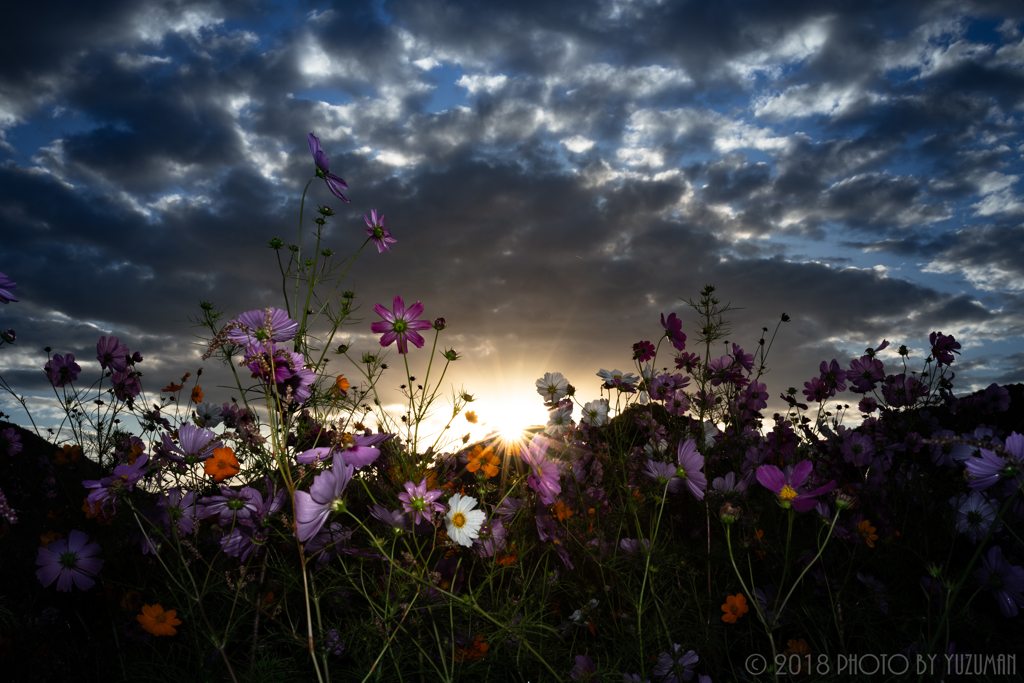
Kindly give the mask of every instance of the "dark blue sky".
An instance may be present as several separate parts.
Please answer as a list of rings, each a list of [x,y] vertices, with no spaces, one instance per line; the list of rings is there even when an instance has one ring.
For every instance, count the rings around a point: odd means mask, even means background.
[[[56,414],[42,371],[44,346],[75,354],[93,379],[96,338],[113,334],[144,355],[148,391],[202,365],[187,320],[205,299],[236,313],[281,302],[269,237],[295,241],[299,196],[313,169],[305,134],[318,133],[333,171],[349,181],[351,204],[341,207],[319,182],[311,187],[310,204],[327,203],[339,210],[326,234],[329,248],[348,255],[365,240],[362,216],[377,208],[398,240],[393,253],[364,252],[349,273],[366,321],[341,335],[357,348],[374,349],[372,305],[400,295],[453,324],[440,343],[464,354],[446,379],[478,395],[484,420],[532,409],[535,423],[545,419],[532,382],[546,371],[561,371],[587,400],[597,397],[597,369],[628,369],[632,343],[659,335],[658,315],[676,310],[694,330],[680,297],[693,298],[709,282],[737,308],[732,340],[753,351],[760,333],[785,311],[794,319],[777,338],[767,382],[772,397],[811,378],[821,359],[847,361],[884,339],[911,347],[914,368],[924,360],[930,330],[954,334],[964,347],[955,382],[961,390],[1024,381],[1024,246],[1021,118],[1024,105],[1024,6],[1019,2],[486,2],[143,2],[17,3],[7,10],[0,50],[0,269],[18,283],[19,303],[1,307],[0,326],[17,330],[19,344],[0,353],[0,370],[50,424]],[[207,389],[207,398],[222,403],[232,392]],[[209,386],[225,378],[208,363]],[[421,369],[428,350],[409,356]],[[24,423],[10,400],[0,406]]]

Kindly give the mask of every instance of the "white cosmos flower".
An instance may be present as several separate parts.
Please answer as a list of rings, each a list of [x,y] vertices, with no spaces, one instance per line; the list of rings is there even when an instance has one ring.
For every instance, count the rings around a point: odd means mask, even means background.
[[[477,500],[470,496],[461,496],[461,494],[454,494],[449,501],[450,509],[445,518],[447,535],[452,540],[461,545],[468,547],[472,546],[474,540],[478,538],[479,531],[485,520],[485,513],[481,510],[472,509],[477,505]]]
[[[595,400],[585,404],[582,413],[582,421],[593,426],[601,426],[607,423],[609,406],[607,401],[603,400]]]
[[[625,385],[634,386],[641,380],[638,376],[632,373],[623,373],[617,369],[610,371],[602,369],[596,374],[604,381],[606,385],[610,385],[614,384],[615,380],[621,380]]]
[[[543,378],[537,380],[536,383],[537,390],[540,395],[553,402],[559,400],[567,394],[568,382],[561,373],[546,373]]]
[[[570,428],[572,424],[571,417],[572,407],[561,407],[549,412],[549,420],[547,424],[546,434],[553,436],[558,436]]]

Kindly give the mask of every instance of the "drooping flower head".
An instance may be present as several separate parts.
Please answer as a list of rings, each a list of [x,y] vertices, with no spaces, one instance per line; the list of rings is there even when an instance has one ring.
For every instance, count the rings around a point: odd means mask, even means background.
[[[325,155],[322,149],[319,139],[312,132],[308,136],[308,145],[316,166],[316,176],[325,180],[330,191],[338,198],[348,203],[350,200],[346,196],[342,194],[342,190],[348,190],[347,184],[342,178],[330,173],[329,160]]]
[[[81,371],[81,367],[75,362],[75,358],[73,354],[69,353],[65,355],[55,354],[53,358],[48,361],[44,367],[46,373],[48,378],[54,386],[59,388],[75,381]]]
[[[834,480],[810,492],[802,492],[801,486],[808,480],[814,465],[808,460],[803,460],[796,465],[789,476],[785,474],[777,467],[773,465],[760,465],[756,471],[756,477],[759,483],[773,492],[778,496],[780,504],[786,508],[791,507],[798,512],[805,512],[814,508],[816,504],[815,498],[834,489],[837,484]]]
[[[440,512],[444,511],[444,505],[436,502],[443,495],[441,490],[427,490],[427,479],[425,476],[418,485],[410,481],[404,483],[405,493],[397,494],[405,512],[411,514],[412,524],[414,525],[429,521],[430,515],[435,511]]]
[[[224,445],[219,441],[214,441],[216,434],[210,430],[201,428],[189,423],[185,423],[178,428],[178,438],[179,444],[175,444],[167,433],[161,433],[164,455],[175,462],[182,464],[195,464],[211,457],[214,449]]]
[[[700,471],[704,464],[704,458],[697,450],[694,439],[684,441],[680,441],[677,454],[677,467],[674,475],[684,481],[692,494],[697,500],[703,500],[707,484],[706,476]]]
[[[367,224],[366,233],[376,245],[379,253],[382,253],[385,249],[391,251],[390,244],[398,241],[391,236],[390,230],[385,227],[385,217],[383,213],[378,217],[375,208],[369,216],[364,215],[364,220]]]
[[[0,303],[18,302],[19,300],[12,295],[11,290],[17,289],[16,283],[3,273],[0,271]]]
[[[553,373],[547,373],[535,383],[538,393],[547,401],[552,403],[557,401],[567,395],[568,382],[564,376],[558,372]]]
[[[311,394],[311,386],[316,379],[316,373],[312,370],[304,367],[304,356],[284,348],[278,348],[271,340],[250,346],[243,361],[252,372],[254,377],[258,377],[268,384],[275,382],[278,397],[283,401],[287,401],[289,397],[299,404],[305,402]]]
[[[304,491],[295,491],[297,535],[299,541],[305,543],[316,535],[324,525],[330,513],[344,510],[345,504],[343,496],[346,487],[354,472],[354,468],[350,465],[338,467],[337,462],[333,468],[315,477],[308,493]]]
[[[100,363],[102,369],[110,369],[116,372],[123,372],[126,368],[128,352],[129,351],[126,345],[120,343],[117,337],[112,336],[109,338],[102,336],[97,344],[97,358]]]
[[[278,308],[270,307],[265,309],[258,309],[242,313],[225,328],[228,339],[241,346],[250,346],[259,342],[269,341],[274,342],[284,342],[294,338],[298,330],[298,323],[290,318],[284,310]]]
[[[393,301],[393,311],[389,311],[381,304],[375,304],[374,311],[385,320],[371,324],[371,331],[383,335],[380,340],[380,346],[386,347],[397,341],[399,353],[404,355],[408,353],[408,341],[418,348],[422,348],[425,342],[424,338],[416,331],[432,328],[430,321],[416,319],[423,313],[424,306],[418,301],[407,309],[401,296],[396,296]]]
[[[89,541],[88,535],[78,530],[72,530],[67,539],[60,539],[40,548],[35,563],[40,567],[35,574],[45,588],[57,581],[57,590],[67,592],[74,586],[82,590],[86,590],[94,585],[93,577],[100,571],[104,563],[102,559],[95,557],[101,550],[100,545]]]
[[[474,497],[466,496],[456,493],[449,500],[449,511],[445,517],[447,536],[460,545],[468,547],[472,546],[474,540],[478,538],[480,528],[485,520],[485,513],[481,510],[472,509],[477,505],[477,501]]]
[[[682,322],[675,313],[671,313],[667,319],[661,313],[661,323],[665,331],[665,336],[669,339],[676,350],[681,351],[685,350],[686,335],[681,331],[682,327]]]
[[[524,446],[521,450],[521,458],[530,469],[527,479],[529,486],[539,494],[541,502],[546,505],[553,505],[557,495],[561,493],[561,489],[557,465],[546,458],[547,440],[542,438],[535,438],[528,446]]]

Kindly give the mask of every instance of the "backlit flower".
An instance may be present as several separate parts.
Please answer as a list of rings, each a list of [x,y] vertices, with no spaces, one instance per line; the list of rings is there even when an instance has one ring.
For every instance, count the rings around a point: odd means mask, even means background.
[[[656,481],[659,487],[667,487],[666,491],[669,493],[674,493],[678,491],[681,480],[676,476],[676,467],[670,464],[661,462],[654,460],[648,460],[645,464],[643,474]]]
[[[727,596],[725,604],[721,605],[721,608],[724,613],[721,620],[728,623],[734,623],[750,610],[744,595],[740,594]]]
[[[39,549],[35,564],[40,567],[36,572],[39,581],[45,588],[57,581],[57,590],[66,592],[71,590],[72,585],[82,590],[88,589],[94,585],[93,577],[100,571],[103,565],[103,560],[95,557],[101,550],[99,545],[89,541],[88,535],[78,530],[72,530],[68,538],[55,541]]]
[[[595,400],[585,404],[582,410],[582,421],[592,426],[601,426],[607,423],[609,406],[607,402],[603,400]]]
[[[932,332],[929,337],[929,341],[931,345],[931,354],[939,367],[946,365],[950,365],[954,360],[953,352],[959,355],[960,344],[956,341],[952,335],[945,335],[940,332]]]
[[[530,469],[527,479],[529,486],[538,493],[542,504],[551,505],[555,502],[555,498],[561,491],[557,464],[545,458],[546,440],[535,439],[528,446],[524,446],[521,450],[521,458]]]
[[[786,508],[791,507],[798,512],[805,512],[813,509],[816,505],[814,498],[835,488],[836,482],[832,481],[810,492],[801,493],[800,488],[807,480],[813,469],[813,464],[808,460],[803,460],[796,465],[789,476],[785,474],[777,467],[773,465],[762,465],[758,467],[755,474],[758,481],[761,485],[777,494],[781,506]]]
[[[215,404],[201,403],[195,407],[195,415],[197,420],[201,426],[210,429],[214,428],[223,421],[223,409]]]
[[[973,491],[959,499],[954,497],[950,502],[957,509],[956,520],[956,527],[958,532],[967,535],[971,542],[977,544],[986,536],[996,516],[996,509],[991,505],[980,491]]]
[[[163,454],[168,458],[180,464],[194,464],[205,460],[212,456],[213,450],[224,445],[219,441],[213,441],[217,437],[213,431],[201,428],[189,423],[185,423],[178,428],[178,444],[175,444],[167,433],[161,433],[163,448]]]
[[[485,478],[491,478],[499,473],[499,466],[500,461],[491,447],[483,448],[478,444],[471,453],[467,456],[469,461],[466,469],[470,472],[475,472],[479,471]]]
[[[661,678],[662,683],[678,683],[691,680],[694,674],[693,670],[700,658],[694,650],[684,651],[681,645],[673,644],[673,653],[663,652],[658,655],[657,664],[654,668],[653,673]]]
[[[15,431],[13,427],[4,430],[0,430],[0,455],[5,455],[12,456],[20,452],[22,449],[21,437]]]
[[[121,372],[126,369],[128,350],[126,345],[119,343],[118,338],[113,336],[109,338],[102,336],[97,344],[97,358],[100,363],[102,369],[111,369],[112,371]]]
[[[142,614],[137,615],[136,619],[146,631],[156,636],[174,636],[177,632],[175,626],[181,625],[181,620],[177,619],[175,610],[171,610],[165,611],[159,603],[154,605],[144,605],[142,608]]]
[[[992,546],[988,553],[982,557],[982,566],[975,571],[976,578],[981,586],[991,591],[996,599],[1002,614],[1007,617],[1015,617],[1018,613],[1018,607],[1024,607],[1024,568],[1012,565],[1005,559],[1000,546]]]
[[[465,419],[471,424],[478,424],[478,418],[477,414],[473,411],[469,411],[465,413]]]
[[[211,457],[205,461],[204,466],[205,473],[213,476],[216,483],[220,483],[226,479],[239,473],[240,472],[239,463],[233,451],[230,447],[223,447],[214,449]]]
[[[298,323],[290,318],[284,310],[273,307],[253,310],[241,314],[226,327],[226,337],[240,346],[249,346],[258,342],[269,341],[278,343],[293,339],[298,331]]]
[[[429,321],[416,319],[423,313],[424,306],[418,301],[407,309],[401,296],[396,296],[393,301],[393,311],[389,311],[381,304],[375,304],[374,311],[385,320],[371,324],[371,331],[383,335],[380,340],[380,346],[386,347],[397,341],[399,353],[404,355],[408,353],[408,341],[418,348],[422,348],[425,342],[423,338],[416,330],[430,329],[432,325]]]
[[[276,386],[276,395],[283,401],[288,397],[300,404],[306,401],[311,395],[311,385],[316,379],[316,372],[304,366],[305,362],[303,355],[277,346],[270,340],[249,347],[243,361],[255,377],[259,377],[269,384],[273,382]]]
[[[56,387],[62,387],[76,380],[82,368],[75,362],[75,356],[69,353],[64,355],[57,354],[45,364],[44,369],[50,382]]]
[[[646,362],[653,358],[655,351],[654,345],[649,341],[641,341],[633,344],[633,359],[642,362]]]
[[[684,481],[692,494],[697,500],[703,500],[707,484],[707,480],[704,474],[700,471],[704,464],[704,457],[697,451],[694,439],[680,441],[677,454],[677,465],[675,476]]]
[[[473,540],[478,538],[480,528],[485,520],[485,513],[481,510],[472,509],[477,505],[477,500],[470,496],[463,496],[457,493],[449,499],[449,511],[445,517],[446,529],[449,538],[459,544],[467,547],[472,546]]]
[[[314,134],[310,133],[308,136],[308,145],[316,166],[316,174],[318,178],[323,178],[326,182],[330,191],[337,197],[343,201],[350,202],[348,198],[342,194],[342,190],[348,190],[346,182],[341,178],[329,172],[329,160],[325,155],[322,149],[320,141]]]
[[[315,478],[308,493],[304,491],[296,491],[294,500],[296,511],[297,535],[299,541],[304,543],[316,535],[326,521],[329,514],[343,510],[345,506],[343,496],[345,489],[355,470],[350,464],[339,468],[337,462],[333,469],[324,472]]]
[[[3,273],[0,273],[0,303],[18,302],[18,299],[13,296],[11,290],[17,289],[16,283]]]
[[[560,406],[549,412],[549,420],[546,426],[545,432],[552,436],[557,436],[565,432],[572,426],[571,416],[572,406],[564,407]]]
[[[412,515],[412,522],[414,526],[422,521],[428,521],[433,511],[444,511],[444,505],[436,502],[443,492],[439,490],[428,490],[428,480],[425,476],[418,485],[410,481],[404,483],[405,493],[398,494],[398,498],[402,502],[403,508],[406,512]]]
[[[553,373],[547,373],[541,378],[536,381],[537,392],[547,401],[552,403],[561,399],[567,394],[568,382],[564,376],[558,372]]]
[[[636,375],[632,373],[623,373],[617,369],[610,371],[602,369],[597,374],[600,378],[604,380],[606,389],[614,386],[631,388],[639,382],[640,378]]]
[[[665,336],[669,339],[676,350],[681,351],[685,350],[686,335],[681,330],[682,326],[682,322],[675,313],[671,313],[667,319],[661,313],[661,323],[665,331]]]
[[[372,463],[380,456],[380,449],[372,447],[393,437],[393,434],[373,434],[369,436],[348,433],[341,435],[340,443],[332,447],[317,447],[306,451],[296,456],[296,463],[307,464],[314,462],[331,460],[336,454],[339,458],[341,463],[353,466],[357,470]]]
[[[366,233],[376,245],[379,253],[382,253],[385,249],[391,251],[390,243],[395,243],[398,241],[391,236],[391,231],[385,228],[385,217],[383,213],[378,217],[375,208],[369,216],[364,215],[364,220],[367,225]]]

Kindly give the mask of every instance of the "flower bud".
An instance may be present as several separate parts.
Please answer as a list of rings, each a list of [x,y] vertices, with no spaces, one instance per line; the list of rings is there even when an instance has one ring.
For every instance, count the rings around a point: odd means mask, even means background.
[[[433,328],[439,331],[445,329],[447,326],[445,318],[440,317],[433,320]]]
[[[719,515],[722,522],[729,525],[735,522],[742,515],[742,510],[740,507],[729,502],[727,502],[720,507]]]
[[[284,245],[283,239],[276,237],[269,240],[268,245],[271,248],[277,250],[281,249]]]
[[[855,497],[853,494],[846,491],[841,490],[837,493],[836,504],[837,509],[842,510],[850,508],[855,503]]]
[[[318,211],[321,215],[326,216],[333,216],[334,214],[333,210],[327,206],[318,206]]]

